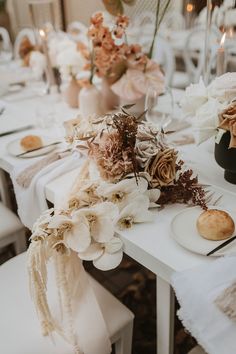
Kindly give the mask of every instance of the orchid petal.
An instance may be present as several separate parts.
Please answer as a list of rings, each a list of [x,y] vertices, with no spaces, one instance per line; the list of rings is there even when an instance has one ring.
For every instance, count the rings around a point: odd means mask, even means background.
[[[68,223],[72,223],[72,220],[66,216],[64,215],[54,215],[51,219],[48,225],[48,228],[58,228],[63,224]]]
[[[116,253],[117,252],[121,250],[123,246],[123,244],[122,240],[118,237],[113,237],[110,241],[105,244],[105,252],[109,253],[110,254]]]
[[[121,263],[123,255],[123,251],[121,250],[117,252],[112,254],[110,254],[105,252],[102,256],[97,259],[93,261],[94,266],[99,269],[103,271],[105,271],[110,270],[115,268]]]
[[[81,252],[85,251],[88,247],[90,245],[91,241],[90,231],[88,225],[82,222],[75,225],[74,225],[72,229],[65,232],[64,237],[66,244],[73,250],[77,252]]]
[[[146,191],[146,195],[149,197],[150,203],[154,203],[158,201],[159,198],[161,193],[159,189],[151,189]]]
[[[110,218],[106,217],[99,217],[99,218],[95,223],[91,225],[91,235],[96,241],[101,243],[110,241],[114,235],[114,224],[112,223]]]
[[[115,219],[117,217],[118,213],[119,212],[117,207],[114,203],[108,202],[102,202],[104,203],[100,203],[89,209],[90,210],[90,214],[94,212],[99,215],[106,215],[111,220]]]
[[[96,260],[98,258],[104,253],[104,249],[101,245],[101,244],[96,243],[92,243],[84,252],[79,252],[78,255],[80,259],[88,261]]]

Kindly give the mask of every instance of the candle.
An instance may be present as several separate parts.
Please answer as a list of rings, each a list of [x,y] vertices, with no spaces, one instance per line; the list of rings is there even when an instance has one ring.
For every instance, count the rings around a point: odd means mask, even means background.
[[[186,28],[191,28],[193,18],[193,14],[194,6],[192,3],[188,3],[186,6]]]
[[[47,80],[51,89],[52,86],[56,87],[56,82],[53,70],[50,59],[48,51],[47,41],[46,34],[44,30],[40,29],[39,32],[42,42],[42,46],[43,52],[46,58],[47,67],[46,68],[46,74]]]
[[[225,32],[222,37],[220,42],[220,46],[217,51],[217,55],[216,72],[217,76],[220,76],[224,74],[225,72],[225,50],[224,45],[226,34],[226,32]]]

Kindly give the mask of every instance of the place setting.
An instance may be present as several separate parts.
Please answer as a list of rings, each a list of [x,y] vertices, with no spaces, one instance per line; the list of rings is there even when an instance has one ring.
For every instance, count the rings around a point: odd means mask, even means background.
[[[234,271],[236,264],[236,48],[236,1],[154,0],[95,0],[88,6],[81,1],[49,0],[5,0],[0,4],[0,309],[4,320],[0,320],[0,351],[6,354],[154,354],[234,354],[236,323],[236,287]]]

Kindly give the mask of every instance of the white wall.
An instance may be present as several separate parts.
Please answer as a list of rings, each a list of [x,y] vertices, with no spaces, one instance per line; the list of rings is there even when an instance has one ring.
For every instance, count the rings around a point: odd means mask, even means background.
[[[67,23],[69,23],[73,21],[78,20],[84,23],[84,24],[88,25],[89,23],[90,18],[93,13],[99,10],[104,10],[104,6],[103,5],[102,0],[64,0],[65,6]]]

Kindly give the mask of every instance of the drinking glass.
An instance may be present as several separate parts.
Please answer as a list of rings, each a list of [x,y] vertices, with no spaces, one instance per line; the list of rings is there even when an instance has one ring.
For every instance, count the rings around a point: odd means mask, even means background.
[[[174,104],[173,96],[170,88],[168,86],[162,94],[161,94],[156,90],[154,88],[150,87],[147,92],[146,97],[145,104],[146,116],[146,120],[157,126],[158,130],[164,130],[170,123],[172,121]]]

